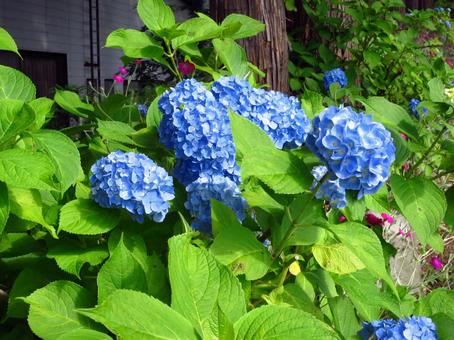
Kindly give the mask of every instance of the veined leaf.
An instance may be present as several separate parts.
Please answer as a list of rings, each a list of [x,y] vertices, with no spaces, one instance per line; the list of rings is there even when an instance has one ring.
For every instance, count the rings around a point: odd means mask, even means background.
[[[82,102],[78,94],[74,92],[70,91],[57,90],[54,99],[57,104],[61,107],[68,112],[81,117],[86,118],[92,115],[94,111],[94,107],[90,104]]]
[[[30,101],[34,99],[36,95],[36,89],[31,80],[25,75],[21,72],[14,69],[6,66],[0,65],[0,99],[14,99],[21,100],[25,102]]]
[[[234,40],[227,38],[223,39],[213,39],[212,42],[214,47],[216,51],[219,56],[219,58],[229,71],[230,73],[239,77],[245,77],[249,71],[248,61],[245,50],[238,44]]]
[[[107,38],[106,45],[105,47],[112,48],[121,48],[126,56],[132,58],[146,58],[158,60],[161,59],[164,52],[163,48],[147,33],[132,29],[126,29],[120,28],[109,34]]]
[[[170,339],[193,340],[198,339],[196,332],[187,319],[171,308],[158,300],[152,297],[140,292],[122,289],[115,291],[105,299],[103,303],[92,309],[78,309],[79,313],[105,325],[109,330],[117,336],[124,339]]]
[[[83,235],[93,235],[105,233],[113,229],[118,224],[120,215],[120,211],[116,209],[105,209],[100,207],[95,203],[90,200],[80,199],[76,199],[65,204],[61,209],[60,216],[59,230],[63,230],[69,233]]]
[[[141,19],[150,30],[156,33],[163,29],[170,28],[175,25],[175,18],[173,13],[170,7],[166,5],[163,0],[139,0],[137,8],[138,14]]]
[[[10,209],[10,202],[7,187],[5,183],[0,182],[0,235],[2,234],[5,226],[9,217]]]
[[[32,125],[35,120],[35,115],[33,110],[21,100],[9,99],[0,99],[0,145],[10,142],[14,142],[17,135],[18,135]]]
[[[344,245],[341,242],[336,244],[326,245],[315,245],[312,247],[312,251],[315,258],[319,265],[327,271],[338,274],[346,274],[351,273],[364,268],[364,264]]]
[[[256,35],[261,32],[265,30],[265,25],[261,22],[248,16],[240,14],[233,13],[228,15],[222,22],[221,26],[224,30],[223,35],[228,38],[235,39],[233,40],[245,38]],[[235,30],[230,30],[228,29],[233,26],[237,26],[239,28]]]
[[[0,50],[3,50],[13,52],[20,56],[17,46],[14,40],[10,34],[4,29],[0,27]]]

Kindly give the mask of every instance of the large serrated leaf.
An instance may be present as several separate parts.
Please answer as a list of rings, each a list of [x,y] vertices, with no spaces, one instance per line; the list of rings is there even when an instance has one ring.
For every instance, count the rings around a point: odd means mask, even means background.
[[[441,222],[445,214],[447,207],[446,199],[444,193],[430,180],[421,177],[417,177],[406,180],[402,177],[394,174],[391,178],[391,188],[395,199],[401,211],[412,227],[415,231],[418,237],[423,244],[429,242],[432,234],[436,233]]]
[[[81,165],[80,155],[77,147],[71,139],[59,131],[49,130],[40,130],[40,131],[32,134],[33,137],[37,142],[39,149],[46,153],[50,158],[56,170],[56,176],[59,182],[60,191],[63,193],[71,186],[75,184],[79,176],[83,171]]]
[[[34,111],[22,101],[13,99],[0,99],[0,145],[10,142],[10,143],[15,141],[15,137],[32,125],[35,119]]]
[[[261,22],[248,16],[240,14],[233,13],[228,15],[222,22],[221,27],[224,29],[223,36],[236,40],[253,36],[265,30],[265,25]],[[229,29],[233,26],[238,28],[234,30]]]
[[[283,339],[289,340],[312,339],[340,339],[336,332],[325,323],[319,320],[310,314],[303,311],[289,307],[273,305],[269,305],[255,309],[245,315],[234,324],[235,332],[235,339],[240,340],[252,340]]]
[[[10,34],[4,29],[0,27],[0,50],[3,50],[13,52],[20,56],[17,46],[14,40]]]
[[[87,316],[104,325],[113,333],[120,338],[125,339],[170,339],[193,340],[198,339],[196,332],[189,322],[185,318],[165,304],[154,298],[143,293],[135,291],[122,289],[114,292],[102,303],[95,308],[89,309],[80,309],[79,313]]]
[[[221,61],[226,67],[230,73],[239,77],[244,77],[248,74],[249,70],[248,62],[245,50],[238,44],[233,40],[229,38],[223,39],[213,39],[212,42],[215,49]]]
[[[106,45],[105,47],[112,48],[121,48],[126,56],[133,58],[142,58],[157,59],[161,58],[164,52],[161,46],[147,33],[132,29],[126,29],[120,28],[109,34],[107,38]]]
[[[346,274],[354,272],[364,268],[364,264],[344,245],[340,243],[335,244],[327,245],[314,245],[312,248],[312,252],[315,258],[319,265],[327,271],[338,274]]]
[[[11,186],[29,189],[55,190],[51,177],[54,173],[55,170],[48,156],[44,154],[20,149],[10,149],[0,152],[0,180]]]
[[[94,107],[90,104],[82,102],[78,94],[74,92],[70,91],[57,90],[54,99],[57,104],[61,107],[68,112],[83,118],[87,118],[92,115],[94,111]]]
[[[138,4],[137,9],[139,16],[148,28],[150,30],[156,33],[159,33],[159,31],[167,28],[171,28],[175,23],[175,18],[173,13],[170,7],[166,5],[163,0],[139,0]]]
[[[76,312],[76,308],[87,308],[93,306],[96,302],[95,298],[89,291],[73,282],[67,281],[55,281],[42,288],[37,290],[24,300],[30,304],[30,309],[28,319],[29,326],[36,335],[44,339],[55,339],[68,332],[83,329],[95,329],[99,328],[92,320]]]
[[[16,99],[21,100],[26,102],[34,99],[36,94],[36,89],[34,85],[30,79],[22,73],[12,68],[6,66],[0,65],[0,99]]]
[[[114,291],[120,289],[130,289],[145,292],[147,292],[148,288],[146,274],[143,267],[123,243],[122,237],[108,261],[104,264],[99,272],[97,279],[98,291],[98,302],[101,303]]]
[[[233,274],[224,267],[216,262],[215,258],[207,251],[194,246],[190,243],[192,234],[185,234],[172,237],[169,241],[169,274],[172,291],[172,308],[187,318],[197,330],[200,336],[210,338],[217,337],[218,324],[218,307],[231,323],[239,319],[246,311],[244,293],[238,280]]]
[[[83,235],[93,235],[105,233],[113,229],[118,224],[120,215],[120,211],[116,209],[105,209],[100,207],[95,203],[90,200],[80,199],[76,199],[65,204],[62,208],[60,214],[59,230],[63,230],[69,233]]]
[[[0,182],[0,235],[2,234],[5,226],[9,217],[10,209],[10,203],[9,199],[8,190],[5,183]]]

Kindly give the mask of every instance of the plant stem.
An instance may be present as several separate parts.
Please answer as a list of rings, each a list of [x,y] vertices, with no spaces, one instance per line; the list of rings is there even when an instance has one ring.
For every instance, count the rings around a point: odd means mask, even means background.
[[[413,171],[408,171],[407,174],[411,173],[412,172],[417,169],[420,164],[425,160],[436,145],[444,133],[447,129],[446,125],[445,127],[442,128],[438,134],[435,139],[429,147],[424,153],[422,156],[415,164],[411,170]]]
[[[170,44],[168,40],[166,38],[165,42],[167,49],[167,54],[166,54],[171,61],[173,68],[174,69],[171,69],[172,72],[181,82],[182,78],[180,72],[178,72],[178,68],[176,62],[174,58],[175,54],[175,51],[172,51],[171,45]]]

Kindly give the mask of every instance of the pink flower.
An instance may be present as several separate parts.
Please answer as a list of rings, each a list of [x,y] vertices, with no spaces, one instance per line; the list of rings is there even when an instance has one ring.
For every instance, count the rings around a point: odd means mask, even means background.
[[[450,66],[452,68],[454,68],[454,59],[452,58],[448,58],[448,56],[445,60],[449,67]]]
[[[142,63],[142,59],[136,59],[134,62],[135,65],[141,65]]]
[[[368,224],[372,226],[383,226],[384,222],[381,218],[372,213],[366,213],[365,215],[365,219]]]
[[[406,232],[408,233],[404,236],[407,238],[411,238],[413,236],[411,232]]]
[[[403,229],[399,228],[399,234],[402,236],[406,236],[407,235],[404,231]]]
[[[430,261],[431,266],[436,270],[441,270],[443,267],[443,263],[439,257],[437,256],[433,256]]]
[[[120,84],[124,83],[125,79],[120,75],[115,75],[114,74],[113,79],[116,83]]]
[[[402,165],[402,170],[405,172],[409,170],[410,166],[411,165],[407,162],[403,164]]]
[[[185,76],[190,75],[194,72],[195,68],[195,65],[189,61],[179,62],[178,67],[179,71]]]
[[[392,216],[385,213],[382,213],[381,216],[383,219],[384,220],[388,222],[390,224],[394,223],[393,222],[393,218]]]
[[[120,66],[118,69],[120,74],[123,75],[127,75],[128,73],[128,71],[124,66]]]
[[[344,215],[340,215],[338,219],[339,222],[342,223],[346,221],[346,217]]]
[[[401,137],[405,140],[408,141],[408,136],[404,133],[400,133]]]

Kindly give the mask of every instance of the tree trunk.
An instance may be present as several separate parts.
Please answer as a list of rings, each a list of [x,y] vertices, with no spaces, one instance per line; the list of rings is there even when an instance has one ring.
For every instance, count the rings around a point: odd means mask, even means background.
[[[266,27],[265,31],[256,36],[238,41],[246,50],[249,61],[266,73],[266,83],[270,85],[273,90],[288,92],[288,43],[286,27],[286,22],[284,2],[280,0],[210,0],[210,9],[211,15],[216,21],[221,22],[229,13],[237,13],[247,15],[264,23]]]

